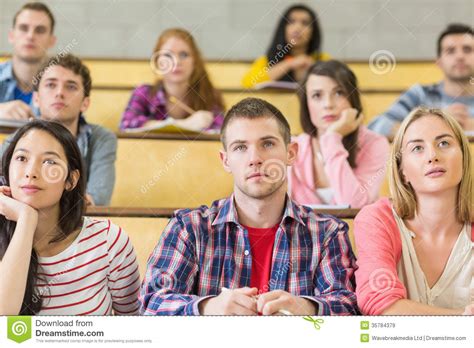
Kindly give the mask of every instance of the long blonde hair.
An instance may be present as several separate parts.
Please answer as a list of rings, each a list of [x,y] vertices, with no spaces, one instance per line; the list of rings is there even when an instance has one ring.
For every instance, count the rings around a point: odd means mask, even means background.
[[[169,38],[175,37],[184,41],[190,47],[194,61],[194,67],[190,79],[189,97],[190,103],[190,107],[195,110],[206,110],[211,111],[217,108],[224,111],[224,105],[221,94],[213,86],[206,71],[203,58],[198,48],[192,35],[184,29],[178,28],[173,28],[165,30],[160,36],[153,51],[154,55],[161,50],[161,48]],[[160,77],[151,90],[151,95],[155,94],[162,84],[162,80]]]
[[[402,218],[410,219],[414,217],[417,207],[416,195],[411,185],[404,181],[401,169],[402,157],[402,142],[405,134],[409,126],[415,121],[426,116],[436,116],[442,119],[452,130],[460,146],[463,158],[462,166],[463,170],[461,181],[458,187],[458,192],[456,210],[457,219],[461,222],[468,222],[472,221],[474,212],[473,205],[473,173],[472,154],[470,153],[469,142],[464,132],[456,120],[451,116],[439,109],[433,109],[421,107],[413,110],[405,119],[402,123],[393,141],[390,159],[389,180],[389,186],[394,208],[397,214]]]

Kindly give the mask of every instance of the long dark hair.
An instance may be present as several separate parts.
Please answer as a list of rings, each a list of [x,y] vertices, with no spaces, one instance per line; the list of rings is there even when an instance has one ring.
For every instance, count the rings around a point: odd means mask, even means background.
[[[83,177],[83,164],[81,154],[73,135],[63,126],[58,123],[39,120],[34,120],[19,129],[14,136],[3,156],[2,163],[2,171],[7,186],[10,186],[9,169],[15,148],[19,140],[31,130],[38,129],[47,132],[57,140],[62,146],[65,152],[67,160],[68,170],[66,182],[72,183],[72,178],[71,173],[76,170],[80,172],[80,177],[75,187],[71,191],[65,190],[62,195],[59,203],[60,207],[58,226],[61,232],[49,242],[51,243],[63,240],[81,226],[85,208],[85,181]],[[41,295],[35,288],[36,281],[38,280],[38,258],[34,248],[31,255],[26,287],[22,305],[19,315],[33,315],[37,313],[41,310],[42,302]],[[3,215],[0,215],[0,260],[2,259],[9,245],[14,233],[16,226],[16,222],[7,220]]]
[[[305,5],[301,4],[297,4],[288,8],[280,19],[271,44],[267,51],[267,58],[269,63],[276,64],[282,61],[286,56],[291,55],[291,50],[285,49],[289,43],[286,40],[285,30],[288,23],[291,12],[298,10],[305,11],[310,15],[311,21],[312,33],[306,52],[309,55],[316,55],[319,60],[322,41],[322,36],[317,15],[312,9]],[[294,81],[293,73],[291,71],[280,79],[282,81]]]
[[[362,105],[356,77],[347,65],[337,60],[329,60],[331,61],[319,62],[310,67],[298,90],[300,102],[300,122],[304,132],[312,136],[317,136],[317,129],[312,122],[308,108],[306,86],[308,79],[311,75],[325,76],[334,80],[342,89],[351,106],[359,111],[358,118],[362,113]],[[345,148],[349,154],[348,161],[352,169],[356,167],[355,159],[358,152],[358,133],[359,127],[355,131],[345,136],[342,141]]]

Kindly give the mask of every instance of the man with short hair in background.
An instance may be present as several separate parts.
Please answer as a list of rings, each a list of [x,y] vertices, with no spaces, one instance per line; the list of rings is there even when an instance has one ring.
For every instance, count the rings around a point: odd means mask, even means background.
[[[408,90],[384,113],[376,117],[368,126],[371,130],[387,136],[393,136],[404,118],[415,108],[422,105],[427,107],[443,109],[455,118],[465,131],[474,131],[474,29],[470,26],[459,24],[450,24],[438,37],[436,65],[442,70],[444,76],[443,80],[432,85],[424,85],[416,84]]]
[[[33,2],[24,4],[13,18],[13,26],[8,35],[8,41],[13,47],[12,59],[0,65],[0,119],[9,119],[26,120],[38,113],[34,108],[32,99],[33,89],[33,81],[39,69],[47,58],[47,50],[54,46],[56,42],[56,36],[53,34],[55,22],[54,16],[46,5],[40,2]]]

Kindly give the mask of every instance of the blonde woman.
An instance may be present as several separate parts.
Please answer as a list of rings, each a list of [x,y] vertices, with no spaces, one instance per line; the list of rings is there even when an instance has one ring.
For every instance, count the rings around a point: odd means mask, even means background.
[[[438,109],[418,108],[411,112],[402,124],[394,140],[391,156],[390,188],[392,199],[382,199],[362,209],[355,219],[355,236],[358,253],[358,269],[356,274],[358,305],[364,315],[448,315],[473,314],[473,264],[472,243],[474,231],[473,216],[473,166],[468,141],[458,123],[450,116]]]

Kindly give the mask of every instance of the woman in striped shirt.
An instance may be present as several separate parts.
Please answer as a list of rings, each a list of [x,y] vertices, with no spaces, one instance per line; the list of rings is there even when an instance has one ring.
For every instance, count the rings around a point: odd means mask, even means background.
[[[0,187],[0,315],[34,314],[55,315],[83,315],[136,314],[138,309],[139,275],[135,252],[125,232],[108,221],[96,221],[83,216],[85,204],[85,188],[81,156],[75,140],[69,131],[60,124],[37,120],[29,123],[18,131],[4,154],[2,165],[5,186]]]

